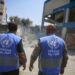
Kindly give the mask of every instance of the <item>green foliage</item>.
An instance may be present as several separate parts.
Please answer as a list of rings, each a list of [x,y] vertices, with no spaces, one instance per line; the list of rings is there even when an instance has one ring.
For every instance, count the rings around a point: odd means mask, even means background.
[[[30,19],[26,19],[22,18],[22,19],[17,16],[12,16],[9,18],[10,22],[14,22],[19,25],[29,26],[33,23],[32,22]]]
[[[24,19],[24,17],[21,21],[24,26],[27,26],[33,24],[31,23],[33,22],[28,19]]]
[[[9,18],[10,22],[12,22],[14,18],[12,16]]]
[[[17,24],[21,24],[21,19],[17,16],[12,16],[9,18],[10,22],[15,22]]]

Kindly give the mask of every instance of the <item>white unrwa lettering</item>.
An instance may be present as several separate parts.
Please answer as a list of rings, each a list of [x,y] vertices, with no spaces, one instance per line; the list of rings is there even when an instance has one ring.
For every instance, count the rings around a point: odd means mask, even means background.
[[[0,48],[0,54],[11,54],[11,49],[6,49]]]
[[[51,56],[58,56],[60,54],[59,50],[48,50],[48,55]]]

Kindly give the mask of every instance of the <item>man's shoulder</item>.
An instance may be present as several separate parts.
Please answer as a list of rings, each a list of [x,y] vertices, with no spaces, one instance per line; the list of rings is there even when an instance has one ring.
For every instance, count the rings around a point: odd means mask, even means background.
[[[23,39],[21,37],[15,34],[12,35],[12,36],[16,42],[21,43],[19,42]]]
[[[47,36],[46,34],[46,36],[39,38],[42,39],[49,37]]]
[[[0,37],[2,36],[2,37],[6,36],[6,33],[2,33],[1,32]]]
[[[21,39],[21,37],[13,33],[5,33],[10,36],[8,37],[13,37],[15,39]]]
[[[56,35],[57,38],[64,43],[65,43],[64,39],[63,38]]]
[[[23,39],[21,37],[15,34],[16,35],[14,35],[16,39]]]

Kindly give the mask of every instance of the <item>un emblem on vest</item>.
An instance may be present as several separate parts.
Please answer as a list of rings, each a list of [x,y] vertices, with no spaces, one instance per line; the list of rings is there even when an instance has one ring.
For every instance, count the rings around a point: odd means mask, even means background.
[[[3,47],[10,48],[12,44],[12,40],[8,37],[5,37],[0,40],[2,48]]]
[[[57,49],[59,46],[59,41],[57,39],[53,38],[54,39],[48,39],[48,43],[47,41],[49,47],[52,48],[53,48]]]

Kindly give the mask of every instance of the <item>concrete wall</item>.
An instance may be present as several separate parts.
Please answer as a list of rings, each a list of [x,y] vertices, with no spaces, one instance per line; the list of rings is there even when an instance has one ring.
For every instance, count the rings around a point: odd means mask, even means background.
[[[6,9],[5,4],[5,0],[0,0],[0,13],[3,13],[1,14],[3,15],[0,14],[0,24],[2,24],[6,18]],[[3,3],[2,4],[2,2],[3,2]]]
[[[66,42],[67,44],[68,50],[75,50],[75,34],[67,34],[66,38]]]
[[[54,9],[62,6],[69,3],[71,1],[69,0],[52,0],[50,1],[46,3],[45,3],[44,16],[46,16],[52,13]]]
[[[3,33],[7,32],[7,25],[0,25],[0,33]]]

